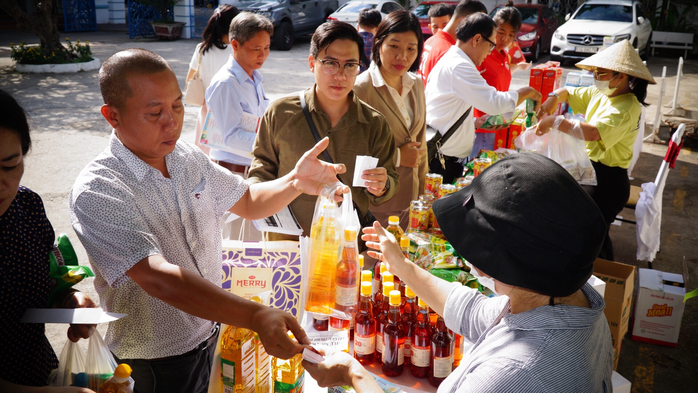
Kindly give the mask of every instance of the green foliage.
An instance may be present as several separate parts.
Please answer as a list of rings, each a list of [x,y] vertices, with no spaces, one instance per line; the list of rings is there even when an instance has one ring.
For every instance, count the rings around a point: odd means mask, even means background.
[[[88,41],[83,43],[79,40],[74,44],[66,37],[67,44],[64,51],[56,51],[49,53],[38,45],[27,45],[23,42],[18,45],[11,43],[11,58],[21,64],[59,64],[87,62],[93,60],[91,49]]]

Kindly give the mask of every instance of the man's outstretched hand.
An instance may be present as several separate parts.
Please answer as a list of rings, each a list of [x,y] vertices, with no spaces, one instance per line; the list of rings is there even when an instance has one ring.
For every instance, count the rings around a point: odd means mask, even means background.
[[[296,165],[292,178],[292,184],[299,192],[311,195],[319,195],[323,188],[327,185],[339,182],[337,175],[347,172],[344,164],[334,164],[325,162],[318,159],[318,156],[329,146],[329,140],[326,136],[312,148],[303,155]],[[349,192],[349,187],[344,185],[337,188],[335,192],[335,201],[342,201],[342,194]]]

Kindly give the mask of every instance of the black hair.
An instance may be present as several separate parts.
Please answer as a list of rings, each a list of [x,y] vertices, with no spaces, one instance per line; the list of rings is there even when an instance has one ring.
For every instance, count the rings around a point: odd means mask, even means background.
[[[491,37],[497,27],[496,23],[488,15],[478,12],[463,19],[459,24],[456,31],[456,38],[462,42],[466,42],[478,34],[487,39]]]
[[[31,141],[28,122],[26,113],[16,100],[8,93],[0,89],[0,127],[16,133],[20,138],[21,147],[23,156],[26,155],[31,146]]]
[[[512,6],[507,6],[499,9],[493,18],[497,25],[500,25],[504,23],[509,23],[513,28],[516,33],[520,30],[522,23],[522,16],[519,10]]]
[[[230,25],[235,16],[239,15],[239,10],[234,6],[226,4],[221,4],[215,11],[209,20],[202,34],[202,54],[205,54],[213,45],[220,49],[226,49],[227,45],[220,39],[224,36],[227,36]]]
[[[455,8],[454,15],[457,18],[464,18],[470,15],[477,13],[487,13],[487,9],[485,5],[481,2],[477,0],[461,0]]]
[[[368,9],[368,8],[360,11],[358,19],[358,25],[363,27],[370,28],[375,28],[381,23],[382,17],[381,13],[375,9]]]
[[[359,52],[359,61],[364,64],[368,63],[364,51],[364,45],[363,38],[358,33],[357,29],[347,23],[334,20],[331,20],[324,23],[317,28],[311,39],[310,54],[316,60],[319,53],[331,45],[334,41],[342,39],[352,41],[357,44]]]
[[[439,3],[429,8],[428,13],[428,18],[433,18],[447,16],[452,16],[454,12],[454,6],[443,3]]]
[[[629,79],[629,87],[631,91],[636,97],[640,104],[644,106],[648,106],[649,104],[645,102],[647,95],[647,89],[649,82],[646,80],[628,75]]]
[[[374,38],[374,44],[372,50],[371,57],[377,66],[381,67],[380,54],[380,48],[385,40],[390,34],[407,32],[411,31],[415,33],[418,43],[418,54],[413,64],[409,67],[408,71],[415,72],[419,67],[424,46],[424,42],[420,25],[419,20],[413,13],[405,10],[397,10],[390,13],[380,24]]]

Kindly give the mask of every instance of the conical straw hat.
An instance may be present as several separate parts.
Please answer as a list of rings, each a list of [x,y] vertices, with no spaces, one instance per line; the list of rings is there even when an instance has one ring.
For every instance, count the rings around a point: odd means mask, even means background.
[[[651,84],[656,84],[650,72],[643,63],[639,55],[627,39],[613,45],[606,49],[583,60],[576,64],[577,67],[587,70],[594,68],[602,68],[626,74],[635,77],[646,80]]]

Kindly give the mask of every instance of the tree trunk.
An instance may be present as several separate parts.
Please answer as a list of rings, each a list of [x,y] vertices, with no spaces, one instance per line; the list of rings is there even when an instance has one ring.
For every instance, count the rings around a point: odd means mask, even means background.
[[[19,29],[25,31],[33,33],[39,37],[41,47],[47,53],[66,51],[65,47],[60,43],[60,34],[52,14],[53,4],[53,0],[44,0],[37,4],[37,16],[33,18],[29,16],[20,8],[15,0],[0,0],[0,8],[14,18]]]

